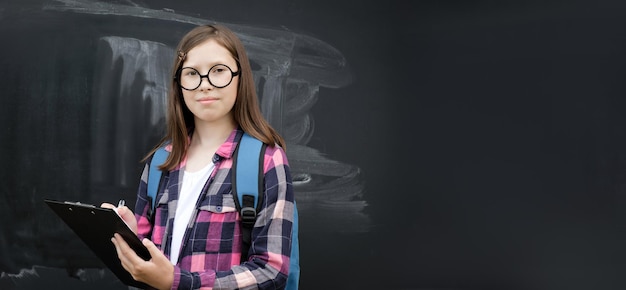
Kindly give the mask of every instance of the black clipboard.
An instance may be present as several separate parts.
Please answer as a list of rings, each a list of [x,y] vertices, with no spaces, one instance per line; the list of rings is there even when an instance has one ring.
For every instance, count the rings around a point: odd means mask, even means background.
[[[45,199],[46,204],[56,213],[116,276],[126,285],[141,288],[148,288],[147,284],[134,280],[130,274],[123,268],[111,239],[115,233],[119,233],[133,250],[144,260],[149,260],[151,257],[147,249],[121,218],[113,209],[98,207],[93,205],[76,202],[58,201]]]

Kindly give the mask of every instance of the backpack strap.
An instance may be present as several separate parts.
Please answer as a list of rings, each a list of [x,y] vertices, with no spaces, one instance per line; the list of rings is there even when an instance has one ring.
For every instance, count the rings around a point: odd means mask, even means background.
[[[165,150],[165,146],[162,146],[155,152],[151,161],[149,169],[147,191],[149,199],[150,197],[153,212],[156,204],[156,198],[157,192],[161,178],[162,172],[158,167],[165,162],[169,153]]]
[[[233,158],[233,167],[231,173],[233,193],[236,194],[235,203],[236,207],[240,214],[242,221],[242,228],[243,240],[241,261],[246,261],[251,243],[251,232],[257,217],[258,210],[262,202],[263,184],[263,156],[266,145],[262,142],[246,133],[244,133],[239,143]]]
[[[291,248],[289,273],[285,290],[291,290],[298,289],[299,283],[300,272],[299,245],[299,239],[298,228],[299,224],[298,219],[298,213],[295,200],[294,201],[294,207],[293,228],[291,238],[292,247]]]

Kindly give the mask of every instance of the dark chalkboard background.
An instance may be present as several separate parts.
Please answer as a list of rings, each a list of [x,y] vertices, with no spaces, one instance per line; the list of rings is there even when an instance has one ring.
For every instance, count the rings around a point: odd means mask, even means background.
[[[402,1],[398,3],[367,1],[124,1],[16,1],[0,1],[0,149],[0,181],[0,289],[125,289],[41,201],[46,197],[97,203],[134,197],[140,167],[138,161],[159,135],[155,102],[138,98],[155,84],[134,65],[133,83],[124,85],[129,61],[134,59],[133,49],[113,48],[119,40],[138,39],[157,48],[157,55],[164,55],[193,24],[182,20],[204,20],[232,25],[245,37],[266,33],[249,41],[259,76],[270,119],[292,142],[288,152],[294,171],[304,181],[297,187],[302,205],[301,227],[302,289],[626,289],[626,213],[626,54],[626,4],[619,1]],[[310,41],[282,55],[269,48],[291,37]],[[285,55],[291,70],[274,79],[272,61]],[[297,111],[290,105],[289,96],[300,92],[309,97]],[[163,56],[160,67],[168,69],[172,59]],[[126,50],[125,58],[112,57]]]

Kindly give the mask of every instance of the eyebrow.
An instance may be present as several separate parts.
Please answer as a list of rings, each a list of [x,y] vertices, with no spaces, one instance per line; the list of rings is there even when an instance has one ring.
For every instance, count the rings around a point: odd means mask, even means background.
[[[232,67],[231,66],[227,64],[228,60],[222,60],[224,59],[210,62],[206,62],[203,60],[198,61],[203,64],[203,65],[207,63],[208,63],[209,67],[211,67],[219,64],[226,65],[230,67]],[[238,62],[233,58],[232,60],[235,64],[235,66],[236,66]],[[197,63],[193,63],[193,66],[191,67],[194,67],[198,65]],[[184,65],[187,66],[192,66],[190,65]],[[184,61],[183,64],[185,63]]]

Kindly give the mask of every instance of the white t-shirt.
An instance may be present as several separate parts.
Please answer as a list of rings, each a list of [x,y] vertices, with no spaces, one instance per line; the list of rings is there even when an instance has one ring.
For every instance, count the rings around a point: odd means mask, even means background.
[[[183,175],[183,179],[174,220],[172,234],[172,240],[170,256],[170,260],[174,266],[177,262],[180,252],[183,237],[190,221],[191,215],[195,210],[198,199],[205,184],[215,167],[213,162],[211,162],[201,170],[194,172],[185,171]]]

